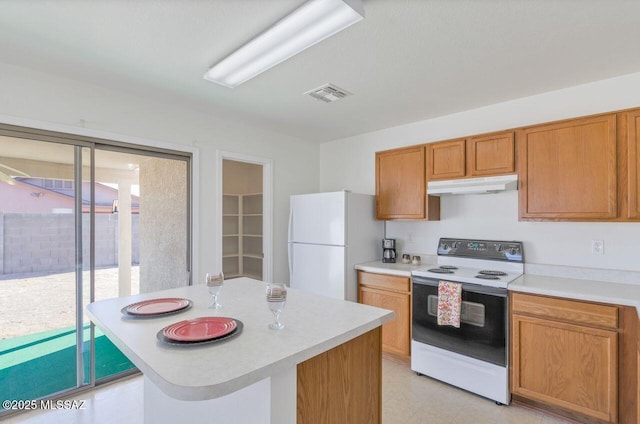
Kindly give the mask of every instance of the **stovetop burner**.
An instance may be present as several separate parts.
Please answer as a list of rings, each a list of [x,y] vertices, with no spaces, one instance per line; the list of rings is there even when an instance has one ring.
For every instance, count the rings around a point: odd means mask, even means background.
[[[488,276],[506,276],[507,274],[506,272],[494,270],[480,270],[479,273],[480,274]]]
[[[452,274],[455,272],[451,269],[443,268],[432,268],[434,269],[429,269],[428,272],[431,272],[441,274]]]
[[[475,276],[475,278],[489,280],[498,280],[500,279],[499,276],[495,275],[483,274],[482,273],[480,274]]]
[[[445,280],[453,282],[479,285],[498,288],[507,288],[510,283],[522,275],[524,270],[523,251],[523,243],[518,241],[483,240],[465,239],[440,238],[437,250],[437,263],[424,268],[412,270],[412,276],[418,279],[427,279],[431,282]]]

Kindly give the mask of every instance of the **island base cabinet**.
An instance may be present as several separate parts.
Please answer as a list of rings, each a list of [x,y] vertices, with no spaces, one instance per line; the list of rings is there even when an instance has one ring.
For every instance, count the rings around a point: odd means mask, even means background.
[[[333,424],[337,423],[352,424],[381,424],[382,409],[382,371],[381,326],[305,361],[225,396],[201,401],[176,399],[166,394],[148,377],[144,376],[144,424],[202,423],[301,424]]]
[[[373,424],[380,424],[382,414],[381,407],[382,389],[381,328],[379,327],[350,341],[299,364],[297,368],[297,424],[358,424],[362,423]]]

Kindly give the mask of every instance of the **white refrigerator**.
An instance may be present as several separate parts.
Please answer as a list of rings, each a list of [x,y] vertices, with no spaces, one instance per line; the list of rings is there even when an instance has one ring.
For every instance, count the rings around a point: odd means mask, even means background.
[[[347,191],[333,192],[290,196],[290,212],[288,246],[290,281],[291,287],[334,298],[357,301],[357,273],[353,266],[359,263],[377,260],[382,255],[383,222],[375,220],[375,207],[374,196],[354,193]]]

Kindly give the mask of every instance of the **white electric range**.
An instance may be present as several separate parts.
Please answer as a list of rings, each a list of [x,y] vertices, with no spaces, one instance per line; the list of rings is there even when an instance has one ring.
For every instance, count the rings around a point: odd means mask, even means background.
[[[508,404],[510,400],[508,380],[508,284],[522,275],[524,270],[523,242],[441,238],[439,242],[437,266],[426,267],[412,272],[412,352],[411,367],[415,371],[489,398],[501,404]],[[462,284],[462,299],[460,328],[437,325],[438,287],[440,280]]]

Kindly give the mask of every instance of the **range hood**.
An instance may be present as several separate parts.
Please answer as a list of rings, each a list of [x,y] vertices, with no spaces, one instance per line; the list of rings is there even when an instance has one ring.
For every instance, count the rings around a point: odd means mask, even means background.
[[[498,176],[438,181],[428,182],[427,194],[437,196],[455,194],[481,194],[492,193],[509,190],[517,190],[518,182],[517,175],[504,175]]]

